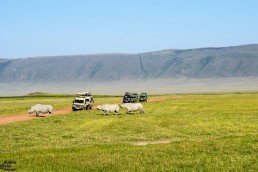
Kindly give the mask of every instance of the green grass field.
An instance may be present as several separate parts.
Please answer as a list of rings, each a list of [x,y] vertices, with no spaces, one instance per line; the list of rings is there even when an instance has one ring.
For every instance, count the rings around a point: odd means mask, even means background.
[[[238,94],[203,94],[163,95],[150,97],[153,101],[144,104],[145,114],[134,113],[125,115],[125,109],[121,110],[121,114],[104,116],[100,111],[95,110],[74,112],[67,114],[18,122],[0,126],[0,165],[7,161],[15,161],[14,167],[19,171],[258,171],[258,93],[246,93]],[[73,96],[41,96],[37,97],[20,97],[0,98],[0,117],[26,113],[26,107],[41,102],[53,104],[56,109],[71,107]],[[122,97],[106,97],[100,96],[95,98],[95,104],[108,103],[121,103]],[[156,143],[160,141],[171,141],[166,144],[148,144],[144,146],[134,145],[138,143]]]
[[[34,96],[29,96],[9,97],[0,97],[0,109],[1,109],[0,113],[0,117],[6,117],[15,115],[20,114],[26,114],[29,108],[34,105],[37,104],[50,104],[56,109],[54,110],[58,110],[70,107],[71,108],[74,96],[70,95],[60,95],[42,94],[44,95]],[[101,96],[95,96],[95,103],[97,104],[101,104],[107,102],[121,103],[121,97]]]

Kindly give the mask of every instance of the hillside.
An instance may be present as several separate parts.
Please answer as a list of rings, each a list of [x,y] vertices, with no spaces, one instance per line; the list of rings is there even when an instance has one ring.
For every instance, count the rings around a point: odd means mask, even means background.
[[[167,93],[190,92],[236,91],[258,91],[257,87],[258,83],[258,44],[256,45],[246,45],[230,47],[214,48],[206,48],[182,50],[176,50],[172,49],[160,51],[136,54],[106,54],[84,55],[23,58],[19,59],[0,59],[0,96],[22,95],[34,92],[61,93],[73,93],[84,90],[89,90],[97,94],[123,94],[124,91],[146,91],[150,93]]]
[[[243,77],[258,76],[258,45],[245,45],[241,46],[220,48],[206,48],[182,50],[167,50],[136,54],[108,54],[86,55],[65,56],[45,57],[28,58],[5,60],[4,59],[0,60],[0,82],[40,82],[53,81],[57,82],[62,81],[118,81],[122,80],[135,79],[139,80],[146,79],[175,78],[185,77],[188,78],[208,78],[212,77],[216,78],[235,77]]]

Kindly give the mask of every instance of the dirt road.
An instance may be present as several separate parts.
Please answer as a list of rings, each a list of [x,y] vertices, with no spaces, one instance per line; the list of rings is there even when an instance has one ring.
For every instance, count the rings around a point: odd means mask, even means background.
[[[13,116],[5,117],[1,117],[0,120],[0,125],[4,124],[13,123],[19,121],[24,121],[34,119],[39,117],[36,117],[34,113],[32,114],[21,114]],[[55,111],[53,115],[50,116],[52,116],[64,114],[72,112],[71,108],[65,108],[67,109],[57,110]],[[39,118],[40,117],[46,117],[51,115],[48,114],[40,114]]]

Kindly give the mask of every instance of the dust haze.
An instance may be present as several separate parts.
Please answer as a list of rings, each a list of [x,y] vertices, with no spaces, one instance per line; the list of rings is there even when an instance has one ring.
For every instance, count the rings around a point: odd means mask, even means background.
[[[53,93],[62,94],[74,94],[78,92],[85,91],[90,91],[94,94],[109,95],[123,95],[125,91],[130,91],[139,92],[143,91],[152,94],[180,93],[195,93],[218,92],[227,92],[250,91],[258,91],[258,77],[246,77],[244,78],[219,78],[199,79],[177,78],[164,79],[144,80],[131,80],[121,81],[99,82],[63,82],[54,83],[56,82],[48,83],[31,83],[27,82],[25,83],[0,83],[0,96],[13,96],[26,95],[30,93],[37,92]]]

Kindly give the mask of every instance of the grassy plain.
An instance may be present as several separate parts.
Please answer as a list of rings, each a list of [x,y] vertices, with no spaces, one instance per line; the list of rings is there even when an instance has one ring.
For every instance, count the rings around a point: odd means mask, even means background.
[[[13,115],[22,114],[26,114],[29,108],[34,105],[37,104],[50,104],[55,108],[53,109],[58,110],[71,107],[74,96],[72,95],[58,95],[44,94],[40,94],[42,95],[32,96],[28,96],[8,97],[0,97],[0,109],[1,109],[0,113],[0,117],[15,116]],[[113,101],[111,102],[121,103],[121,97],[101,96],[96,96],[95,103],[100,104],[106,102]]]
[[[163,95],[150,97],[150,102],[144,103],[145,114],[134,113],[125,115],[125,110],[121,110],[121,115],[113,115],[103,116],[101,112],[95,110],[74,112],[64,115],[54,116],[46,118],[39,118],[0,126],[0,164],[7,160],[17,162],[14,166],[17,171],[258,171],[258,156],[258,93],[245,93],[241,94],[205,94]],[[1,117],[16,113],[23,113],[23,103],[27,105],[38,102],[47,102],[52,103],[59,109],[71,106],[72,97],[60,96],[44,97],[17,97],[0,99],[0,106],[13,102],[20,107],[13,111],[8,108],[0,112]],[[121,103],[121,97],[95,97],[96,104],[105,103]],[[170,141],[166,144],[148,144],[144,146],[136,145],[142,143],[159,143],[157,142]]]

